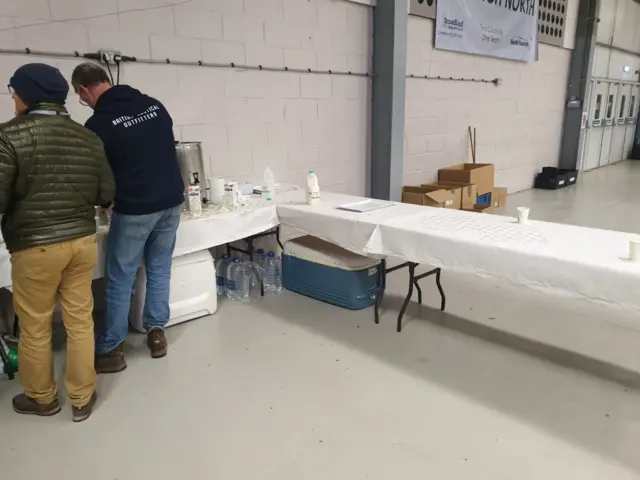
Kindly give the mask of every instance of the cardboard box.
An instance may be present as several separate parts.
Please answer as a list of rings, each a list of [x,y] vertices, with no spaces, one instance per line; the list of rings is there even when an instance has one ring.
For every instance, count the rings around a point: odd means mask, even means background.
[[[402,202],[407,203],[426,206],[453,209],[460,209],[460,196],[459,192],[444,189],[439,187],[409,186],[404,186],[402,194]]]
[[[491,199],[491,205],[495,208],[506,206],[507,202],[507,189],[500,187],[494,187],[492,192]]]
[[[484,213],[489,214],[493,213],[494,207],[491,205],[485,206],[475,205],[473,208],[469,209],[464,209],[465,211],[469,211],[479,213]]]
[[[494,186],[494,164],[472,164],[466,163],[444,168],[439,170],[439,181],[454,182],[460,182],[477,185],[477,194],[480,195],[491,193]]]
[[[428,184],[423,184],[423,186],[436,186],[443,187],[447,189],[459,189],[461,199],[460,203],[462,209],[472,209],[475,204],[477,196],[477,186],[473,184],[458,182],[439,181]]]

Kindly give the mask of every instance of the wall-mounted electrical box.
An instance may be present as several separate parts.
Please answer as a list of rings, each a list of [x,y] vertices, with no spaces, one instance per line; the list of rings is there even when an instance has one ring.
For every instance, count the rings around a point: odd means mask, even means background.
[[[115,63],[115,57],[117,56],[121,56],[121,51],[117,50],[109,49],[100,49],[98,52],[100,59],[100,63]]]

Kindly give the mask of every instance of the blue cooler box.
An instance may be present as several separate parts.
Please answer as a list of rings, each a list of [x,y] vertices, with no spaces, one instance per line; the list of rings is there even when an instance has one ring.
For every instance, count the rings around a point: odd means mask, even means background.
[[[284,287],[289,290],[330,304],[353,310],[358,310],[374,305],[379,294],[381,281],[380,261],[361,256],[314,237],[307,236],[285,243],[282,261]]]

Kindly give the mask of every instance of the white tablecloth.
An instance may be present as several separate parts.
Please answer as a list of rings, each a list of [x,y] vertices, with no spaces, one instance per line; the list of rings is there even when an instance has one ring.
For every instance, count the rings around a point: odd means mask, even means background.
[[[517,224],[514,218],[424,207],[425,211],[417,215],[389,221],[379,226],[384,255],[401,257],[411,261],[485,277],[494,277],[505,279],[514,284],[538,289],[556,294],[581,297],[594,301],[631,309],[640,309],[640,263],[629,261],[629,242],[633,234],[560,224],[532,221],[526,224]]]
[[[316,236],[360,254],[379,257],[392,256],[408,261],[481,276],[505,279],[516,285],[543,290],[555,294],[586,298],[590,300],[629,309],[640,310],[640,263],[632,262],[628,259],[629,241],[633,234],[566,225],[532,221],[525,225],[516,224],[514,218],[460,211],[401,204],[385,209],[362,214],[337,210],[335,206],[359,200],[350,196],[323,194],[322,204],[312,207],[304,205],[278,205],[278,212],[282,232],[285,225],[305,234]]]
[[[229,243],[266,231],[279,225],[276,206],[261,208],[244,213],[237,211],[193,219],[182,220],[178,231],[174,258],[198,251]]]
[[[401,219],[408,215],[414,215],[420,212],[422,207],[408,204],[396,203],[387,208],[364,213],[360,213],[337,209],[338,206],[365,199],[346,195],[327,193],[322,192],[322,202],[312,207],[305,204],[303,192],[295,192],[278,198],[278,216],[281,224],[280,235],[282,242],[305,235],[311,235],[340,246],[355,253],[367,256],[379,256],[383,250],[380,237],[380,225],[391,219]]]
[[[260,208],[246,213],[239,211],[218,214],[196,218],[183,217],[178,230],[174,258],[235,241],[270,229],[278,226],[278,220],[276,206]],[[11,286],[11,268],[10,257],[3,243],[0,252],[0,288],[7,288]],[[102,227],[98,233],[98,246],[99,250],[98,263],[94,272],[94,279],[102,278],[104,274],[104,255],[106,244],[106,236],[108,229]]]
[[[564,295],[576,296],[629,309],[640,310],[640,263],[628,261],[628,245],[633,234],[533,221],[525,225],[516,224],[514,218],[396,203],[390,207],[366,213],[360,213],[338,210],[336,206],[357,201],[361,198],[323,192],[321,204],[312,207],[304,204],[304,191],[279,194],[276,207],[263,208],[246,213],[236,212],[183,220],[179,228],[175,256],[180,256],[238,240],[281,225],[281,237],[284,241],[303,235],[313,235],[359,254],[374,257],[394,256],[408,261],[481,276],[505,279],[514,284]],[[11,286],[9,255],[5,249],[0,254],[0,287]],[[94,278],[103,276],[102,254]],[[100,247],[104,251],[104,237]]]

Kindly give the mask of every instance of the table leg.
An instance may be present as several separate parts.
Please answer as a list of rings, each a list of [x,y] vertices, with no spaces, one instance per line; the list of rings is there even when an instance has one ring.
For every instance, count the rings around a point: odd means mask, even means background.
[[[252,236],[247,238],[248,250],[249,261],[252,262],[253,262],[254,258],[254,250],[253,243],[254,237]]]
[[[380,290],[374,308],[375,323],[378,324],[380,323],[379,315],[379,311],[385,291],[386,287],[386,259],[382,259],[379,267],[380,271]]]
[[[409,290],[406,297],[398,317],[397,330],[399,334],[402,330],[402,320],[413,294],[414,286],[416,282],[415,275],[415,269],[417,264],[413,263],[409,263]]]
[[[441,296],[441,310],[444,311],[446,303],[445,293],[440,281],[441,275],[441,269],[437,268],[426,273],[416,276],[415,272],[418,265],[417,263],[407,262],[388,269],[386,269],[386,261],[382,260],[382,266],[384,273],[381,283],[381,291],[375,305],[375,323],[379,324],[379,309],[386,287],[386,278],[387,274],[406,267],[409,267],[409,289],[398,317],[397,329],[398,333],[402,331],[402,320],[413,294],[414,287],[418,292],[418,302],[422,305],[422,291],[419,282],[422,279],[434,275],[436,276],[436,284]]]
[[[436,274],[436,284],[441,296],[441,311],[445,311],[446,301],[446,297],[443,288],[441,284],[441,270],[442,269],[438,268]]]
[[[415,286],[415,287],[418,293],[418,302],[421,306],[422,304],[422,291],[420,286],[417,280],[414,282]]]

